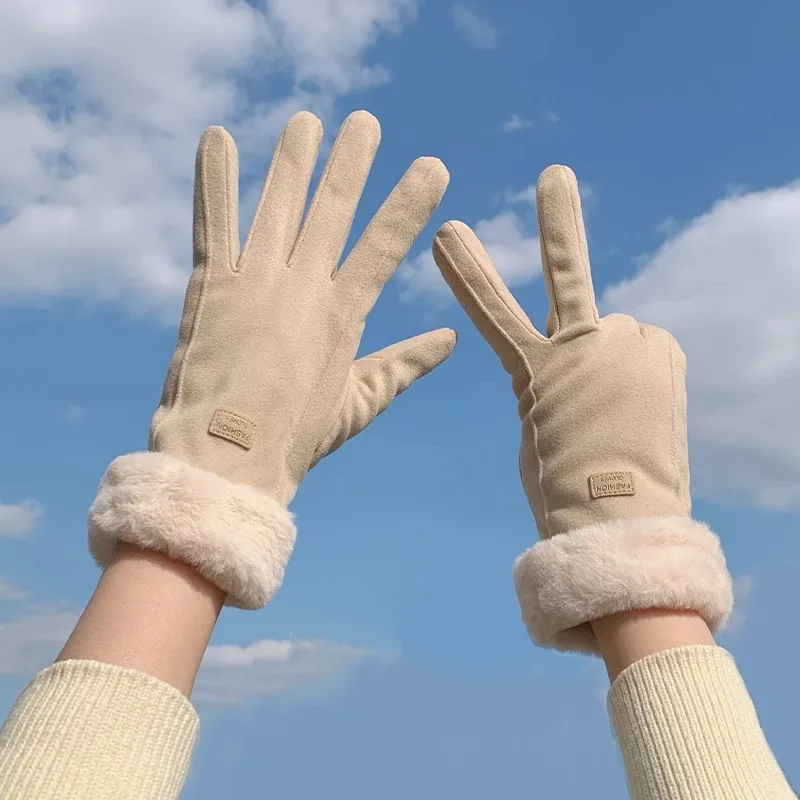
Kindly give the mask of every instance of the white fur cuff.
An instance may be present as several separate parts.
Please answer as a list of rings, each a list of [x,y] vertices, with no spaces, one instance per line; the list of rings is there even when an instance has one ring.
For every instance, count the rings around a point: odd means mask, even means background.
[[[684,517],[622,519],[586,527],[541,541],[517,559],[514,571],[514,580],[523,618],[533,641],[542,646],[560,650],[598,654],[598,646],[589,622],[623,611],[651,609],[693,610],[700,614],[714,633],[723,628],[731,612],[733,603],[732,583],[718,537],[703,524]]]
[[[102,569],[108,565],[117,541],[122,541],[147,549],[159,551],[176,560],[192,565],[208,581],[229,594],[226,604],[246,609],[260,609],[270,601],[282,584],[285,569],[294,546],[296,533],[292,515],[275,500],[251,487],[232,483],[217,475],[191,466],[175,458],[160,453],[133,453],[115,459],[106,471],[89,514],[89,550]]]

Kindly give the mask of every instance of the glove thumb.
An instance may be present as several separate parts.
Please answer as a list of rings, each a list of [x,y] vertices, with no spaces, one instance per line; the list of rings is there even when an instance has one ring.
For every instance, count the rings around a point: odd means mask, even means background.
[[[454,330],[445,328],[425,333],[397,343],[357,360],[351,367],[344,403],[336,422],[315,453],[314,464],[337,449],[346,441],[362,431],[417,379],[426,375],[447,359],[453,351],[458,337]]]

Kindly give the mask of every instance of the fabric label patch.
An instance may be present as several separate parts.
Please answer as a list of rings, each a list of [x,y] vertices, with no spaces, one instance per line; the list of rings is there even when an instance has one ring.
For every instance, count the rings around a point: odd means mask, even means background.
[[[624,496],[631,496],[635,495],[635,489],[633,479],[633,474],[630,472],[610,472],[591,476],[589,479],[591,495],[594,499],[605,497]]]
[[[255,424],[241,416],[219,408],[215,413],[209,428],[209,433],[232,442],[248,450],[252,447],[255,428]]]

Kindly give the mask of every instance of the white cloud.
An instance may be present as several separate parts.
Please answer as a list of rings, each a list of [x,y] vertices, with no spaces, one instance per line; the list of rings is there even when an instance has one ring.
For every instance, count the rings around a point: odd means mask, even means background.
[[[582,682],[579,691],[588,693],[593,699],[599,701],[605,707],[607,703],[607,696],[610,689],[610,685],[607,670],[602,660],[598,659],[588,659],[583,662],[580,672],[586,680]]]
[[[77,622],[78,615],[72,612],[62,611],[28,616],[8,622],[0,623],[0,674],[13,675],[30,675],[44,668],[56,658]]]
[[[79,405],[68,405],[64,411],[65,418],[70,421],[77,421],[81,419],[85,416],[85,408]]]
[[[506,210],[492,218],[478,222],[474,229],[493,261],[499,273],[509,287],[521,285],[537,277],[541,272],[541,257],[538,237],[527,233],[525,224],[519,215],[511,210]],[[452,293],[442,277],[430,250],[426,250],[402,265],[398,273],[403,288],[401,296],[403,300],[412,300],[423,296],[441,302],[452,300]]]
[[[510,117],[501,124],[500,128],[503,132],[510,133],[515,133],[531,127],[536,124],[533,120],[525,118],[517,113],[512,113]],[[560,121],[560,117],[554,111],[547,111],[545,112],[536,114],[539,124],[555,125]]]
[[[455,3],[452,9],[452,20],[456,28],[463,33],[469,42],[474,46],[481,49],[492,49],[496,46],[498,38],[498,30],[487,20],[463,3]]]
[[[509,204],[524,204],[535,207],[537,199],[537,189],[536,184],[532,184],[519,191],[509,190],[505,191],[505,201]]]
[[[585,215],[593,209],[597,203],[597,195],[593,184],[583,181],[579,181],[579,197],[580,195],[582,209]]]
[[[504,195],[505,202],[509,204],[525,204],[536,207],[536,198],[537,188],[536,184],[531,184],[521,190],[507,190]],[[579,183],[579,193],[581,200],[582,208],[585,213],[596,205],[597,199],[596,193],[592,185],[581,180]]]
[[[385,80],[389,76],[381,66],[364,64],[364,52],[385,32],[397,33],[404,22],[416,15],[416,0],[361,0],[342,2],[335,0],[267,0],[268,21],[273,29],[278,43],[288,56],[297,80],[328,87],[338,95]]]
[[[31,534],[44,512],[42,506],[34,500],[25,500],[15,504],[0,504],[0,536],[12,538],[23,538]]]
[[[518,113],[512,113],[509,119],[503,122],[501,126],[502,131],[508,133],[512,133],[520,131],[530,127],[534,124],[531,121],[523,118]]]
[[[656,231],[664,236],[669,236],[676,233],[680,227],[677,220],[673,216],[669,216],[660,222],[656,228]]]
[[[16,601],[25,599],[29,596],[28,592],[6,580],[0,577],[0,601]]]
[[[63,297],[120,305],[132,311],[174,316],[179,312],[189,269],[193,159],[199,136],[208,124],[226,123],[239,142],[244,172],[255,162],[262,173],[278,130],[291,112],[305,106],[327,118],[336,99],[384,80],[387,72],[367,59],[368,49],[385,32],[395,32],[415,14],[416,0],[362,0],[346,3],[329,0],[268,0],[258,9],[243,0],[145,0],[124,4],[87,0],[29,2],[8,0],[0,5],[0,125],[5,133],[0,160],[0,245],[5,257],[0,276],[0,295],[5,303],[40,303]],[[271,86],[288,85],[277,98]]]
[[[755,581],[752,575],[743,575],[736,578],[733,583],[734,593],[734,608],[727,625],[725,629],[725,634],[734,635],[741,632],[744,627],[746,620],[748,602],[751,596]]]
[[[475,228],[476,233],[491,257],[500,275],[509,287],[520,285],[529,281],[541,273],[541,258],[538,236],[530,235],[525,231],[525,225],[517,214],[512,211],[506,211],[491,219],[479,222]]]
[[[217,704],[237,704],[252,698],[302,689],[340,675],[366,659],[378,657],[373,653],[365,649],[321,641],[287,641],[263,640],[245,647],[235,646],[211,646],[207,651],[201,667],[193,697],[198,701]]]
[[[754,505],[774,509],[800,508],[800,418],[797,413],[800,388],[800,183],[783,187],[725,198],[669,238],[647,262],[635,277],[605,291],[601,304],[603,312],[623,311],[672,331],[687,354],[693,490],[719,502]]]

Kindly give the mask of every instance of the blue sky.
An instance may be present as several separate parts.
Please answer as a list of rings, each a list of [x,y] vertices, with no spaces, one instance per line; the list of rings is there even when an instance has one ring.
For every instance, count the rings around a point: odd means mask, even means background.
[[[243,235],[279,130],[292,111],[307,106],[322,116],[329,139],[349,111],[366,107],[383,122],[384,140],[353,229],[357,236],[414,157],[442,157],[453,177],[444,203],[369,318],[364,353],[441,324],[456,327],[461,337],[451,360],[400,398],[370,429],[319,465],[304,482],[294,505],[300,534],[284,587],[265,612],[225,611],[212,644],[236,646],[234,667],[211,649],[196,694],[204,727],[186,798],[258,796],[349,798],[563,796],[620,797],[625,782],[603,707],[604,672],[599,662],[534,649],[519,618],[511,577],[512,562],[537,536],[516,472],[519,428],[510,380],[438,278],[428,252],[437,225],[456,217],[476,227],[518,298],[542,328],[546,314],[530,188],[545,165],[569,163],[580,178],[601,310],[623,310],[672,330],[688,354],[694,512],[722,535],[740,601],[731,630],[721,640],[735,655],[759,709],[769,740],[793,783],[800,784],[800,764],[791,748],[800,701],[792,668],[800,652],[788,629],[798,605],[800,478],[800,224],[799,105],[792,101],[800,70],[796,38],[800,9],[787,1],[648,4],[621,2],[455,4],[438,0],[369,0],[343,8],[318,0],[270,0],[265,4],[142,0],[123,10],[78,0],[69,14],[14,0],[0,8],[0,111],[5,139],[0,161],[0,351],[2,355],[0,497],[0,699],[6,710],[25,683],[55,655],[98,578],[85,545],[85,516],[106,465],[118,454],[143,448],[171,353],[190,259],[192,165],[197,140],[207,124],[225,124],[240,143]]]

